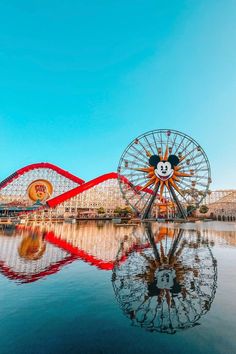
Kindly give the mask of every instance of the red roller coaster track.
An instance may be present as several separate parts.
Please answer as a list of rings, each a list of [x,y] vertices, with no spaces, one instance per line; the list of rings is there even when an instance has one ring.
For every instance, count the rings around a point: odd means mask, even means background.
[[[98,177],[83,184],[56,197],[47,201],[48,206],[53,208],[65,201],[101,183],[111,179],[118,179],[118,173],[112,172],[111,172]],[[131,186],[131,187],[136,189],[137,193],[140,191],[141,187],[137,186],[136,187],[132,186],[130,182],[124,177],[119,177],[123,179],[123,182]],[[150,189],[146,188],[145,191],[150,194],[154,193]]]
[[[45,168],[50,169],[71,180],[76,183],[81,184],[83,184],[85,181],[78,177],[50,163],[43,162],[41,163],[37,163],[29,165],[26,166],[18,170],[5,179],[1,182],[0,183],[0,190],[5,187],[9,184],[14,180],[18,178],[22,175],[33,170],[41,168]]]
[[[117,173],[112,172],[101,176],[96,178],[81,185],[56,197],[47,201],[47,205],[50,207],[55,207],[59,204],[83,192],[107,180],[112,179],[117,179],[118,176]]]
[[[62,267],[73,262],[77,260],[81,260],[91,265],[96,267],[101,270],[109,271],[113,270],[114,267],[118,260],[106,260],[100,259],[84,250],[72,245],[70,242],[60,239],[62,238],[51,231],[46,234],[45,240],[49,243],[67,252],[68,252],[68,256],[60,261],[52,264],[44,270],[43,270],[38,273],[30,274],[26,274],[18,273],[7,266],[4,262],[0,260],[0,273],[9,278],[10,279],[19,281],[22,283],[30,283],[60,271]],[[129,249],[121,255],[119,259],[119,263],[123,263],[127,259],[127,255],[134,251],[139,252],[143,249],[149,247],[149,243],[145,243],[144,245],[133,243]],[[23,227],[23,229],[29,229],[29,227]]]
[[[78,183],[78,186],[66,192],[47,201],[47,206],[53,208],[67,200],[101,183],[111,179],[116,179],[120,178],[126,184],[131,188],[135,189],[138,194],[141,189],[141,186],[133,186],[125,177],[119,176],[117,172],[112,172],[105,174],[87,182],[76,176],[50,163],[46,163],[42,162],[43,163],[37,163],[26,166],[18,170],[5,179],[0,183],[0,190],[2,189],[24,174],[33,170],[41,168],[50,169],[67,178],[74,182]],[[150,188],[145,188],[145,192],[152,194],[153,192]]]

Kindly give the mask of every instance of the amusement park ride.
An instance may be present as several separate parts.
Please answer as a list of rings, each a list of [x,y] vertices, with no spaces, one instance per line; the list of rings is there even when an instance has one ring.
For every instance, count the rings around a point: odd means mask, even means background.
[[[211,181],[211,174],[209,161],[202,147],[194,140],[187,135],[174,130],[161,129],[151,131],[140,136],[131,142],[124,152],[120,160],[118,170],[120,188],[125,199],[140,216],[143,220],[151,218],[152,209],[155,204],[161,207],[171,208],[174,213],[178,218],[187,219],[188,215],[195,209],[198,208],[201,202],[207,195]]]
[[[209,162],[203,149],[196,141],[184,134],[174,130],[162,129],[148,132],[133,140],[125,150],[121,157],[118,167],[117,173],[113,172],[105,174],[87,182],[56,166],[49,163],[37,163],[22,168],[11,175],[0,183],[0,211],[2,215],[6,212],[36,214],[45,211],[52,217],[64,215],[69,211],[75,218],[79,211],[96,210],[105,205],[107,211],[114,214],[115,207],[129,205],[137,216],[144,220],[148,220],[161,217],[167,219],[186,219],[200,204],[207,195],[211,181],[211,175]]]

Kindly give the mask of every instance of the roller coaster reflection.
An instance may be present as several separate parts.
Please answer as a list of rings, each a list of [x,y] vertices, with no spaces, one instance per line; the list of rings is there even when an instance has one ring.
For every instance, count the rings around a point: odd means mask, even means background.
[[[126,229],[122,227],[116,228],[111,224],[105,224],[100,227],[93,224],[69,225],[61,224],[55,225],[47,230],[43,227],[17,228],[9,234],[5,232],[0,235],[0,272],[6,277],[19,283],[28,283],[33,282],[59,271],[66,265],[77,260],[82,260],[102,270],[112,271],[112,283],[115,295],[120,306],[126,316],[131,319],[133,325],[142,327],[150,331],[155,331],[167,333],[174,333],[178,330],[196,326],[201,316],[208,312],[214,299],[217,285],[217,264],[211,250],[213,240],[209,232],[200,233],[199,231],[175,229],[169,227],[147,224],[143,228],[137,227]],[[231,241],[236,239],[231,237]]]

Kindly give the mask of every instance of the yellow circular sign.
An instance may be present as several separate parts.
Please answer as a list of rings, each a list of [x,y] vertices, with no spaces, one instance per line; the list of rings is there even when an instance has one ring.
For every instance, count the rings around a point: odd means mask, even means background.
[[[42,202],[48,200],[51,196],[53,192],[53,187],[51,183],[49,181],[45,180],[35,180],[37,181],[33,181],[29,186],[27,190],[28,197],[33,201],[37,201],[38,200]]]

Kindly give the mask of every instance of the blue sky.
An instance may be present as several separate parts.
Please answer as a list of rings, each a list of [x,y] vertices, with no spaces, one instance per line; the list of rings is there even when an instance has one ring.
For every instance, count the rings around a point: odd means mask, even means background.
[[[1,158],[0,179],[4,178],[17,169],[27,164],[44,161],[53,163],[87,180],[107,172],[116,170],[120,155],[131,140],[146,131],[159,128],[170,128],[182,131],[192,136],[204,147],[212,166],[213,188],[236,188],[236,133],[236,2],[228,0],[161,0],[121,0],[61,1],[47,0],[22,1],[14,0],[0,0],[0,124]]]

